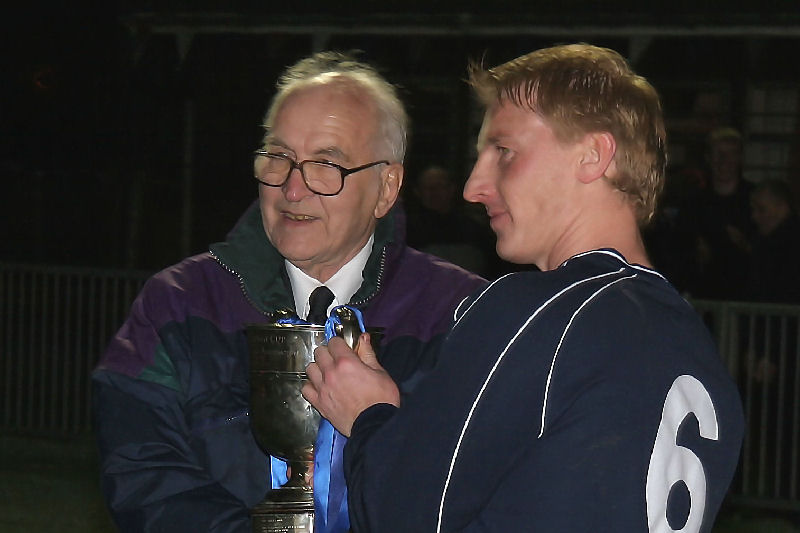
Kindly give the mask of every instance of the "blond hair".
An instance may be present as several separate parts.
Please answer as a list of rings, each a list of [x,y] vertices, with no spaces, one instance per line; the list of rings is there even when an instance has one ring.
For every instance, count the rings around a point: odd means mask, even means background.
[[[630,197],[640,224],[644,224],[652,218],[658,196],[663,188],[666,159],[666,137],[660,100],[656,91],[644,78],[635,74],[621,55],[612,50],[585,44],[571,44],[538,50],[490,69],[474,63],[470,67],[470,82],[482,103],[488,107],[503,99],[537,113],[548,123],[560,141],[571,142],[588,133],[607,132],[614,136],[617,147],[615,161],[618,174],[609,178],[612,185]]]

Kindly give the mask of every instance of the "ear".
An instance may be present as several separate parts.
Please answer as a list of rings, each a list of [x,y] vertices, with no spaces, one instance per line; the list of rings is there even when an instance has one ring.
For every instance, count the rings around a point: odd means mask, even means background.
[[[374,210],[374,216],[378,219],[386,215],[397,200],[403,182],[404,172],[404,166],[400,163],[393,163],[385,167],[381,172],[381,182],[380,186],[379,197]]]
[[[578,179],[583,183],[589,183],[597,179],[604,177],[608,177],[615,172],[614,156],[616,152],[616,142],[613,136],[607,132],[594,132],[586,135],[581,144],[581,150],[578,168]]]

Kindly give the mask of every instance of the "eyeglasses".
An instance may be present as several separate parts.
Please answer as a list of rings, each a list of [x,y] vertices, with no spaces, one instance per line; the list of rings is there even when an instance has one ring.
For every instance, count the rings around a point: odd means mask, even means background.
[[[286,155],[270,153],[264,150],[255,150],[255,179],[264,185],[274,187],[281,187],[288,179],[292,171],[296,168],[300,170],[305,184],[311,192],[324,196],[333,196],[339,194],[344,186],[344,178],[352,174],[380,164],[391,164],[386,160],[376,161],[352,168],[346,168],[334,163],[321,161],[307,160],[298,163]]]

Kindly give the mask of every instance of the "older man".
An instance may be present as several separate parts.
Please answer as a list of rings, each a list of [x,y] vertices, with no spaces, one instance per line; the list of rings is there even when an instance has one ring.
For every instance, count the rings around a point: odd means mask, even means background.
[[[466,199],[486,206],[501,258],[520,263],[535,263],[542,271],[506,275],[458,308],[454,326],[444,342],[437,366],[409,399],[402,398],[363,341],[357,356],[339,340],[317,350],[303,394],[341,431],[351,436],[344,453],[354,532],[463,531],[632,532],[709,531],[735,470],[744,427],[739,396],[698,316],[665,279],[651,268],[637,227],[651,217],[666,161],[663,120],[657,94],[615,51],[586,45],[566,45],[537,51],[490,70],[474,69],[471,79],[487,109],[478,142],[478,159],[463,192]]]
[[[366,325],[386,328],[380,358],[395,380],[410,385],[432,364],[436,345],[451,321],[455,306],[485,282],[457,267],[405,247],[402,213],[393,208],[402,183],[407,117],[394,88],[371,67],[338,53],[319,53],[290,67],[278,82],[278,90],[265,119],[266,136],[254,162],[260,205],[247,211],[225,241],[152,277],[134,303],[130,317],[117,333],[94,374],[94,397],[104,490],[115,521],[122,531],[249,531],[248,508],[262,500],[270,485],[270,460],[257,448],[248,421],[248,357],[243,330],[246,323],[270,321],[279,312],[293,312],[306,319],[312,292],[323,286],[329,290],[326,308],[345,303],[362,309]],[[343,531],[349,528],[341,471],[331,468],[329,483],[316,520],[317,531]]]

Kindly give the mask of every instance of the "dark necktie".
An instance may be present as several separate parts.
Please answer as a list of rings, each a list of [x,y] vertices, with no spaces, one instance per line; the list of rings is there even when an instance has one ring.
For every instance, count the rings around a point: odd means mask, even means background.
[[[314,495],[315,513],[314,530],[323,533],[336,533],[349,529],[348,509],[346,503],[346,486],[343,471],[343,448],[347,439],[337,432],[327,419],[322,419],[315,443]],[[313,291],[309,298],[309,313],[305,321],[316,324],[324,324],[327,320],[327,309],[334,299],[333,293],[326,286],[320,286]]]
[[[315,324],[325,324],[328,317],[327,309],[334,300],[334,295],[330,289],[323,285],[315,289],[311,294],[309,298],[309,313],[306,320],[310,323]]]

